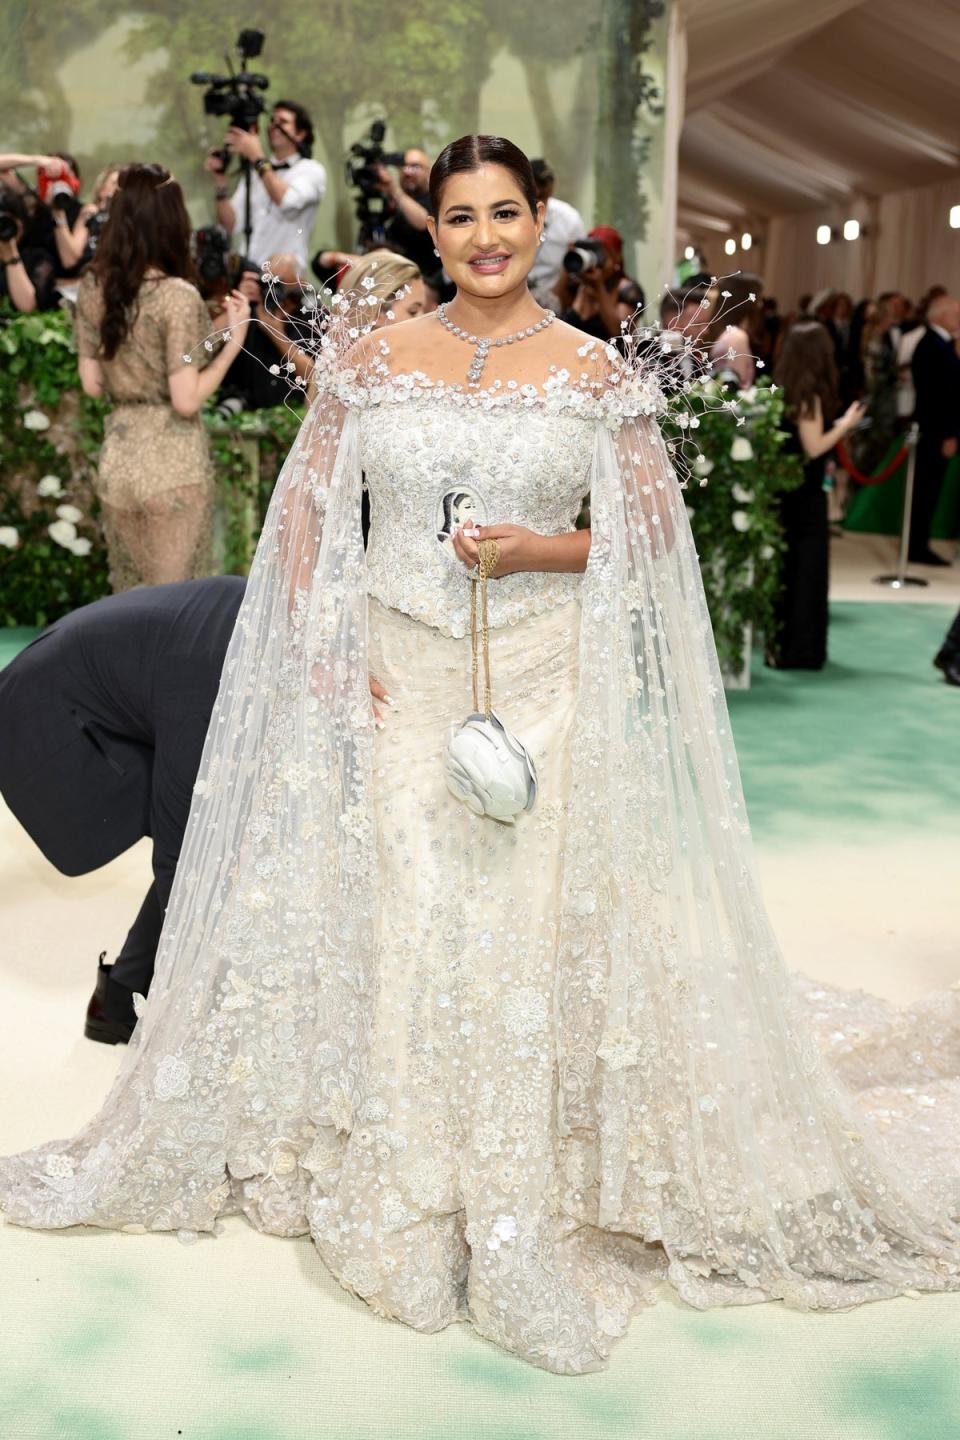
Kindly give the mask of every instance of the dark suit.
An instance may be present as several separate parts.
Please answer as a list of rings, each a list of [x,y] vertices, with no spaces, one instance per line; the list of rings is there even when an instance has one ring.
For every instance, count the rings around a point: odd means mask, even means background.
[[[909,548],[912,557],[919,558],[928,546],[931,526],[948,460],[942,454],[943,441],[960,435],[960,362],[953,344],[929,327],[915,348],[912,360],[912,371],[916,392],[915,418],[920,430],[916,464],[914,498]]]
[[[185,828],[195,779],[226,650],[245,588],[242,578],[228,576],[133,590],[95,602],[52,624],[0,673],[0,794],[47,858],[65,875],[86,874],[116,857],[145,835],[152,837],[154,881],[112,971],[112,980],[145,994],[152,978],[154,957]]]

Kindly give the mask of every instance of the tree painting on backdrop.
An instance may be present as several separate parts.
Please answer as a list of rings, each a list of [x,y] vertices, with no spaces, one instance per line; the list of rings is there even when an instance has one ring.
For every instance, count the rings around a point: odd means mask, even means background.
[[[184,186],[197,224],[209,222],[210,199],[201,164],[208,145],[218,142],[225,123],[203,115],[200,93],[188,80],[194,70],[223,71],[225,54],[233,56],[240,24],[266,32],[264,51],[252,67],[270,77],[265,102],[292,95],[313,113],[317,131],[316,156],[327,168],[328,191],[313,232],[314,245],[352,246],[357,230],[343,156],[376,118],[387,119],[389,149],[422,143],[432,155],[458,134],[480,130],[508,134],[531,155],[546,155],[557,175],[556,192],[590,220],[617,225],[628,242],[642,239],[647,208],[643,194],[644,143],[637,121],[657,114],[658,92],[645,68],[651,46],[661,46],[665,0],[606,0],[594,6],[558,0],[546,10],[501,0],[412,0],[400,7],[382,0],[251,3],[240,14],[230,0],[140,0],[134,10],[119,0],[77,0],[66,10],[18,2],[3,7],[0,32],[0,124],[8,146],[39,152],[63,149],[76,155],[87,180],[108,162],[148,158],[174,169]]]

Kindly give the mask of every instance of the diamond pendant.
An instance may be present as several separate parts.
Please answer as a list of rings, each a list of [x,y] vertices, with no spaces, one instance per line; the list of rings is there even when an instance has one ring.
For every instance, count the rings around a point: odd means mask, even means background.
[[[478,344],[468,372],[468,384],[472,387],[478,387],[488,355],[489,346],[482,341]]]

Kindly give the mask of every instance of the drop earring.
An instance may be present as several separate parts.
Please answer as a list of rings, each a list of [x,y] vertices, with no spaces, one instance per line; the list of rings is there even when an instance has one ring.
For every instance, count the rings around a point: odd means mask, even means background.
[[[435,246],[433,252],[435,256],[439,258],[440,252]]]

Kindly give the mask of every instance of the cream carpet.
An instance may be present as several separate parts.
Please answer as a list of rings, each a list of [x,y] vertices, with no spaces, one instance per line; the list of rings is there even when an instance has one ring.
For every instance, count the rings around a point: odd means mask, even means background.
[[[428,1337],[377,1317],[330,1278],[308,1242],[267,1238],[232,1219],[220,1237],[185,1247],[173,1239],[78,1231],[46,1235],[0,1227],[0,1440],[445,1440],[945,1440],[960,1438],[960,1295],[895,1300],[836,1315],[801,1315],[772,1305],[698,1313],[669,1296],[636,1318],[603,1375],[556,1378],[506,1356],[462,1325]],[[756,670],[754,691],[734,697],[733,714],[770,908],[791,966],[833,983],[869,988],[902,1002],[959,978],[957,888],[960,848],[955,822],[960,694],[939,683],[929,660],[960,596],[959,572],[949,571],[920,607],[842,603],[835,608],[831,668],[821,676],[789,677]],[[0,1149],[7,1151],[73,1131],[96,1109],[116,1068],[118,1052],[82,1039],[82,1018],[101,948],[114,952],[137,908],[149,876],[145,844],[90,877],[65,880],[42,860],[6,811],[0,815],[2,1049],[0,1053]],[[848,536],[841,574],[847,595],[868,586],[872,552],[859,567]],[[878,781],[876,746],[881,737],[890,774]],[[892,797],[864,793],[888,784]]]

